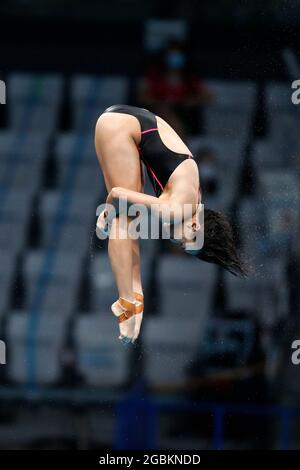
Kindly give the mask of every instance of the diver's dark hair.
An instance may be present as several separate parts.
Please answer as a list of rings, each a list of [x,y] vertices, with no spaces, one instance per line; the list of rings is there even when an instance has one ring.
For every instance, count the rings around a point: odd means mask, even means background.
[[[243,277],[247,275],[247,269],[242,261],[236,246],[232,229],[230,224],[224,215],[218,212],[208,209],[204,209],[204,245],[197,257],[204,261],[217,264],[236,276]]]

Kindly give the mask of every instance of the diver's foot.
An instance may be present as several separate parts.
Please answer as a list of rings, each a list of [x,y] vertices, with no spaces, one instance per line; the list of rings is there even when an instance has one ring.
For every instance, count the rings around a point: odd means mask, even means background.
[[[123,298],[119,298],[117,301],[112,304],[111,309],[114,314],[118,319],[120,331],[119,339],[121,340],[123,344],[127,344],[131,342],[134,336],[135,326],[136,306],[136,302],[131,302]]]
[[[143,294],[138,293],[134,293],[136,304],[135,326],[134,331],[134,335],[132,341],[134,343],[138,337],[140,332],[141,326],[143,319],[144,303],[144,299]]]

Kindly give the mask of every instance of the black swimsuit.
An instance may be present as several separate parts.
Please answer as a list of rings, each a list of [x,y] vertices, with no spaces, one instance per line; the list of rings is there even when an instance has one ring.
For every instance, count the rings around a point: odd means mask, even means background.
[[[171,175],[180,163],[189,158],[193,158],[191,154],[183,154],[174,152],[167,148],[161,139],[158,131],[156,115],[145,109],[132,106],[122,105],[113,105],[105,110],[104,112],[112,112],[128,114],[137,118],[140,124],[141,130],[141,140],[138,148],[141,159],[145,165],[156,195],[159,196],[162,192]]]

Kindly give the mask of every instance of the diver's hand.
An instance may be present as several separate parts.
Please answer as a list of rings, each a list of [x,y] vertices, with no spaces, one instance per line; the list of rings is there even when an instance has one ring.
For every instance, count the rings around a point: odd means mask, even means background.
[[[97,220],[96,225],[97,229],[98,229],[102,232],[103,232],[107,233],[109,228],[108,212],[107,208],[100,213],[100,214]]]
[[[109,193],[106,200],[106,204],[111,205],[115,202],[113,201],[116,200],[120,198],[122,192],[122,188],[117,187],[113,187]],[[124,192],[124,189],[123,190]]]

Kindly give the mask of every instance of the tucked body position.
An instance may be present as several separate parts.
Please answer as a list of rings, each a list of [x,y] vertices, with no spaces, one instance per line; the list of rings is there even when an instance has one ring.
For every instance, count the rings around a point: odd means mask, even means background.
[[[244,275],[245,270],[235,245],[233,234],[229,223],[222,214],[205,208],[201,204],[202,195],[198,167],[190,150],[168,123],[148,110],[126,105],[115,105],[106,109],[97,122],[95,132],[95,146],[108,194],[105,207],[100,214],[97,221],[97,229],[104,233],[109,233],[108,252],[118,291],[119,298],[112,304],[112,312],[118,319],[120,330],[119,338],[125,343],[134,342],[139,334],[143,317],[144,301],[140,265],[140,257],[139,240],[131,236],[129,228],[132,218],[127,211],[115,211],[122,201],[126,201],[127,206],[138,205],[152,211],[159,219],[164,227],[169,229],[170,240],[180,245],[185,251],[201,260],[218,264],[235,275]],[[143,165],[145,167],[153,187],[155,195],[144,194]]]

